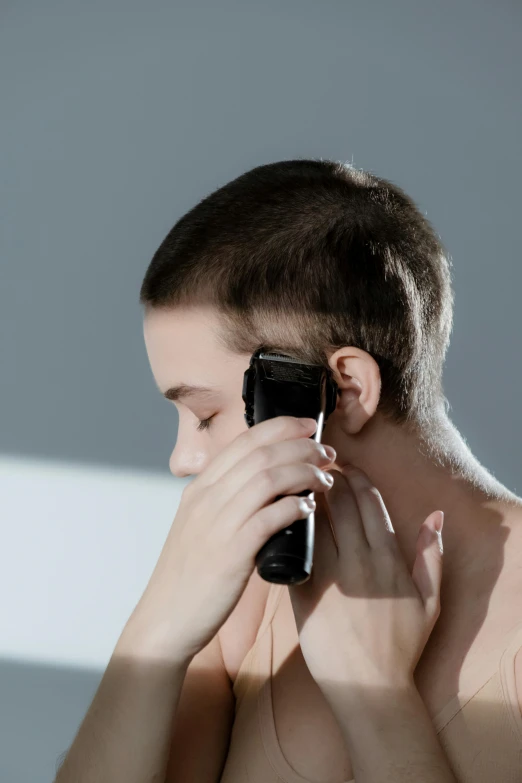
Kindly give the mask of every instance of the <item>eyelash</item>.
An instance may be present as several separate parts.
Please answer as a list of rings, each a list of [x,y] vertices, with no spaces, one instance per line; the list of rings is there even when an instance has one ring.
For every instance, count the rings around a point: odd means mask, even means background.
[[[197,430],[200,431],[208,430],[210,426],[210,423],[214,416],[212,416],[208,418],[203,420],[200,420],[198,427],[197,425]]]

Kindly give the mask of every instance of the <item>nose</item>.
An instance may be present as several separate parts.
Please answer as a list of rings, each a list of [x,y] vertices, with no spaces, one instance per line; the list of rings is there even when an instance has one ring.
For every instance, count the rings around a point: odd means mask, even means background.
[[[178,442],[170,455],[169,462],[169,469],[172,475],[180,479],[198,475],[204,468],[208,462],[208,456],[199,450],[186,448],[183,450]]]

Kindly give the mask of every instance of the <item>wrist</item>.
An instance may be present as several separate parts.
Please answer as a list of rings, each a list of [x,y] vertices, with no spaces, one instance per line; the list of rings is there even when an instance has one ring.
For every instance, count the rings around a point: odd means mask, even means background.
[[[175,628],[171,618],[161,620],[139,603],[130,616],[121,633],[116,646],[117,654],[136,660],[163,662],[182,670],[186,671],[193,658],[183,646],[181,635]]]
[[[348,711],[344,710],[346,721],[360,723],[376,724],[382,729],[392,720],[411,717],[426,713],[426,708],[413,680],[407,680],[391,685],[379,685],[356,688],[353,697],[350,701],[353,708]]]
[[[374,673],[330,685],[323,689],[324,694],[334,712],[343,714],[348,721],[352,719],[358,722],[363,717],[368,720],[373,720],[374,716],[385,714],[393,710],[396,705],[412,706],[425,708],[419,694],[413,677],[406,674],[395,678],[393,682],[386,679],[379,680]]]
[[[354,769],[356,778],[362,781],[380,779],[391,770],[407,772],[415,769],[418,774],[417,779],[435,783],[456,783],[447,760],[441,747],[429,713],[413,681],[406,680],[396,687],[367,686],[356,689],[355,699],[351,700],[351,690],[344,691],[344,701],[339,697],[330,701],[334,713],[343,735]]]

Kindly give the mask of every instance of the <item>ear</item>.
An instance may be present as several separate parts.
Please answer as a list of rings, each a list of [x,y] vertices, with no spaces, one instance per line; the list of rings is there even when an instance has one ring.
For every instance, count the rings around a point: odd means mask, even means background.
[[[329,357],[329,363],[334,379],[338,385],[341,393],[337,401],[337,410],[342,412],[343,428],[349,434],[357,434],[374,415],[377,409],[381,390],[381,377],[379,368],[377,363],[369,353],[354,347],[344,347],[339,349]]]

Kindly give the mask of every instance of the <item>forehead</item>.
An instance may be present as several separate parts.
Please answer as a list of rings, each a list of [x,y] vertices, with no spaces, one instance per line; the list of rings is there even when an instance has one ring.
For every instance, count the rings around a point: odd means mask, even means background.
[[[235,375],[245,370],[248,366],[248,357],[244,359],[226,352],[218,342],[216,336],[219,323],[216,315],[212,311],[194,308],[169,310],[152,309],[144,315],[143,327],[145,344],[152,372],[158,387],[162,393],[172,386],[182,383],[228,387],[235,380]]]

